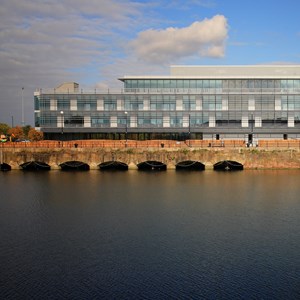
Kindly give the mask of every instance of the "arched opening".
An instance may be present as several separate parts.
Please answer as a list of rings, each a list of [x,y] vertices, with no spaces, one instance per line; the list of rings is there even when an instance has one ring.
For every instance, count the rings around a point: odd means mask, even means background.
[[[118,161],[105,161],[107,162],[100,163],[98,166],[102,172],[103,169],[103,171],[110,170],[110,171],[119,170],[125,171],[128,170],[128,165],[125,163]]]
[[[68,161],[59,165],[63,171],[72,171],[76,170],[81,171],[85,171],[90,170],[90,166],[87,164],[83,162],[79,161]]]
[[[43,171],[47,171],[51,169],[50,165],[46,164],[48,163],[37,161],[30,161],[22,164],[19,166],[23,169],[21,170],[32,171],[38,171],[42,170]]]
[[[182,161],[176,164],[176,170],[185,171],[201,171],[205,170],[205,165],[202,163],[198,161],[188,160],[184,161]]]
[[[3,171],[10,171],[11,170],[11,166],[10,165],[6,163],[2,163],[1,165],[0,163],[0,170]]]
[[[236,161],[228,160],[223,160],[225,161],[216,162],[218,163],[214,164],[213,169],[217,171],[228,171],[243,170],[243,165],[240,163]]]
[[[166,164],[163,163],[158,161],[152,161],[148,160],[150,161],[145,161],[140,163],[137,165],[138,169],[138,170],[147,171],[165,171],[167,168]]]

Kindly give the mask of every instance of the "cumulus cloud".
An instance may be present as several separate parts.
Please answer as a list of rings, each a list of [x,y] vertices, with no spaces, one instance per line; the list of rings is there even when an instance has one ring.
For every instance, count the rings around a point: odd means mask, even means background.
[[[0,102],[1,106],[0,113],[0,122],[9,122],[14,115],[15,125],[21,122],[21,91],[24,86],[25,114],[25,122],[33,123],[33,93],[36,88],[43,88],[54,87],[64,81],[72,81],[81,82],[90,76],[97,80],[96,66],[100,69],[104,63],[110,63],[120,51],[124,32],[129,31],[142,16],[143,4],[134,1],[114,0],[53,0],[49,1],[33,0],[2,0],[0,14]],[[94,73],[90,74],[92,68]]]
[[[206,19],[192,23],[190,26],[183,28],[177,28],[171,27],[164,30],[158,30],[150,29],[139,33],[136,39],[132,41],[130,45],[138,57],[142,60],[157,64],[173,62],[185,57],[196,55],[208,57],[223,57],[225,50],[225,43],[228,36],[228,26],[226,18],[222,15],[216,15],[210,19]]]

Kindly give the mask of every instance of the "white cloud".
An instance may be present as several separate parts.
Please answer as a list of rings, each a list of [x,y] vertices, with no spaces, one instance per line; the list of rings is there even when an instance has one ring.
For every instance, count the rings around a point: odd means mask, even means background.
[[[33,92],[35,88],[43,88],[54,87],[62,82],[74,80],[79,83],[89,76],[96,76],[95,70],[112,61],[123,49],[120,43],[123,42],[124,32],[129,32],[142,16],[143,4],[131,1],[115,0],[53,0],[49,1],[33,0],[2,0],[0,14],[0,87],[1,91],[0,98],[0,122],[9,122],[12,114],[15,118],[15,124],[21,122],[20,95],[21,87],[24,86],[25,114],[28,122],[32,123],[33,115]],[[90,75],[92,68],[94,73]]]
[[[221,15],[217,15],[210,19],[206,19],[200,22],[195,22],[189,26],[184,28],[177,28],[171,27],[164,30],[158,30],[150,29],[139,33],[136,39],[131,42],[131,47],[139,58],[144,61],[160,64],[163,63],[172,63],[182,58],[195,55],[210,57],[223,57],[225,50],[225,43],[228,36],[228,26],[226,18]]]
[[[227,34],[227,20],[221,16],[195,23],[186,28],[176,29],[144,31],[152,34],[151,41],[146,41],[152,53],[157,52],[157,56],[153,55],[141,62],[137,62],[136,56],[125,52],[129,42],[138,31],[150,24],[155,27],[164,27],[176,20],[162,19],[158,9],[158,1],[104,0],[51,0],[47,1],[37,0],[2,0],[0,12],[0,122],[10,123],[12,115],[16,124],[21,122],[21,89],[24,85],[25,115],[25,122],[33,124],[33,93],[36,88],[52,88],[66,81],[75,81],[80,83],[83,88],[101,82],[97,87],[120,86],[116,78],[129,74],[162,73],[163,66],[151,64],[154,60],[167,63],[194,54],[219,57],[224,51],[224,44]],[[141,57],[149,54],[149,49],[142,50],[139,37],[144,37],[143,31],[135,41],[136,53]],[[162,36],[165,31],[174,37],[169,41]],[[166,41],[164,47],[158,44]],[[216,24],[219,18],[219,30]],[[169,50],[176,44],[176,49]],[[165,74],[170,71],[165,68]],[[225,33],[221,31],[222,25]],[[191,35],[195,36],[194,40]]]

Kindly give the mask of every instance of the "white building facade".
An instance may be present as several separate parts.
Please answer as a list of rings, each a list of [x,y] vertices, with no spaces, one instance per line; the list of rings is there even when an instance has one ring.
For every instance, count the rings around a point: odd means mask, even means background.
[[[124,83],[123,89],[116,91],[99,91],[85,92],[79,89],[79,85],[75,83],[66,83],[54,89],[48,90],[39,90],[35,92],[35,119],[36,127],[44,132],[46,138],[53,139],[75,139],[101,138],[122,139],[125,135],[130,139],[176,139],[180,140],[189,139],[244,139],[251,142],[255,139],[275,139],[300,138],[300,65],[255,65],[251,66],[171,66],[171,74],[167,76],[125,76],[119,79]]]

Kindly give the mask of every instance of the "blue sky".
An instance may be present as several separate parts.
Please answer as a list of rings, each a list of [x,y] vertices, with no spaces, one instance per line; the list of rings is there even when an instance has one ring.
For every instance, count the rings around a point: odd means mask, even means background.
[[[110,0],[2,0],[0,12],[0,121],[11,125],[12,115],[14,119],[14,125],[21,124],[21,93],[24,86],[25,123],[33,125],[33,93],[36,88],[54,88],[63,82],[72,81],[78,82],[83,89],[102,89],[119,87],[118,77],[129,75],[161,74],[169,75],[169,64],[229,65],[248,64],[300,64],[300,45],[299,0],[274,1],[270,0],[167,0],[140,1]]]

